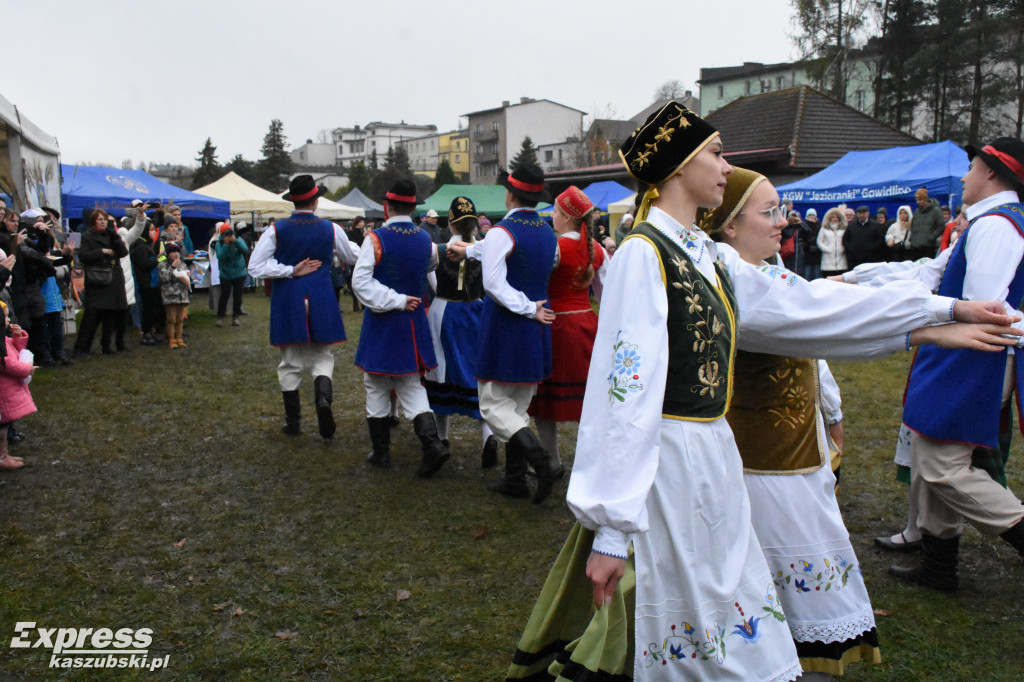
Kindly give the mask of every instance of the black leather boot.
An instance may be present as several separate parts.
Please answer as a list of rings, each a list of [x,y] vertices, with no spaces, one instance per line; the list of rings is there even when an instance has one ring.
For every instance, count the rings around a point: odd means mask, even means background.
[[[290,435],[299,435],[299,424],[302,420],[302,401],[299,397],[299,392],[297,388],[293,391],[282,391],[281,394],[285,401],[285,425],[281,428],[281,432]]]
[[[936,537],[925,533],[922,538],[921,551],[922,555],[920,564],[913,567],[894,566],[889,569],[889,573],[903,580],[916,583],[934,590],[950,592],[957,590],[959,586],[957,572],[959,536],[946,539]]]
[[[517,452],[507,443],[505,449],[505,476],[498,481],[487,484],[487,489],[512,498],[525,498],[529,496],[529,489],[526,482],[526,475],[528,466],[526,461],[521,454]]]
[[[285,424],[282,428],[282,432],[288,435],[299,435],[300,431],[301,411],[301,402],[298,389],[290,391],[283,391],[282,394],[285,411]]]
[[[315,405],[317,412],[319,433],[323,439],[331,439],[337,429],[333,416],[332,409],[333,395],[331,378],[323,375],[315,377],[314,382]]]
[[[1024,557],[1024,520],[1017,523],[1008,530],[1001,534],[1000,537],[1012,546]]]
[[[423,454],[421,464],[417,471],[417,476],[423,478],[431,476],[439,471],[450,456],[450,451],[448,447],[439,437],[437,430],[436,421],[432,412],[424,412],[415,416],[413,420],[414,431],[420,440]]]
[[[497,463],[498,440],[494,435],[490,435],[486,440],[481,453],[481,468],[493,468]]]
[[[514,433],[509,442],[509,449],[517,451],[535,471],[537,475],[537,487],[533,499],[533,503],[540,503],[549,496],[557,476],[557,472],[539,439],[527,426]]]
[[[390,456],[390,428],[388,422],[388,418],[367,418],[367,422],[373,449],[366,459],[368,463],[381,468],[389,468],[391,463]]]

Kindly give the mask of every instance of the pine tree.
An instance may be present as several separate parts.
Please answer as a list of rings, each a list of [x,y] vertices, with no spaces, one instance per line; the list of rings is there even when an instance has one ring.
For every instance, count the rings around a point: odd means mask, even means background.
[[[237,154],[224,168],[226,171],[230,171],[235,173],[244,179],[254,183],[257,181],[256,170],[256,163],[245,159],[241,154]]]
[[[438,165],[434,179],[433,184],[434,191],[436,191],[446,184],[458,184],[458,179],[448,160],[443,158]]]
[[[216,154],[216,148],[208,137],[199,153],[201,155],[194,160],[199,161],[199,166],[193,176],[191,189],[197,189],[213,182],[220,178],[223,172],[217,161]]]
[[[846,59],[847,50],[853,41],[853,36],[861,30],[867,23],[869,0],[790,0],[796,13],[794,20],[796,32],[793,38],[803,58],[814,60],[807,73],[817,80],[819,88],[825,90],[845,103],[849,75]]]
[[[538,165],[537,151],[528,135],[523,140],[519,151],[512,161],[510,165],[512,173],[522,165],[527,164]]]
[[[412,173],[410,169],[408,154],[404,147],[390,147],[385,155],[385,163],[383,169],[376,173],[371,173],[371,180],[370,185],[371,197],[377,201],[377,197],[382,196],[400,179],[407,179],[412,180]]]
[[[354,189],[358,189],[365,194],[370,194],[371,176],[366,164],[362,159],[353,163],[349,172],[349,181],[344,193],[339,196],[344,196]]]
[[[283,131],[283,123],[278,119],[272,119],[268,131],[264,138],[261,150],[264,157],[259,162],[257,173],[260,185],[272,191],[284,191],[287,187],[293,167],[291,158],[286,148],[287,141]]]

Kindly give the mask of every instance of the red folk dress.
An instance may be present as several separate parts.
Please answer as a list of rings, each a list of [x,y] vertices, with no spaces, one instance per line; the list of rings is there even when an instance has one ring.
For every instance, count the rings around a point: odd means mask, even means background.
[[[552,343],[552,371],[550,377],[540,384],[529,408],[529,414],[535,418],[554,422],[579,421],[593,347],[597,329],[597,316],[592,309],[588,287],[580,289],[572,283],[586,268],[588,253],[580,244],[578,233],[572,232],[559,237],[560,263],[551,275],[548,287],[549,305],[556,315],[551,331]],[[593,264],[595,273],[600,270],[607,256],[602,248],[595,242]]]

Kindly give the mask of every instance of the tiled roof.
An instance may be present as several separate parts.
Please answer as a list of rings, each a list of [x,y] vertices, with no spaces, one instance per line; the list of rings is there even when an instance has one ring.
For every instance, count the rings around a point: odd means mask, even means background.
[[[900,131],[808,86],[794,88],[739,98],[707,116],[707,120],[721,132],[727,158],[734,163],[775,160],[790,168],[819,169],[826,167],[849,151],[867,150],[921,144],[920,140]]]

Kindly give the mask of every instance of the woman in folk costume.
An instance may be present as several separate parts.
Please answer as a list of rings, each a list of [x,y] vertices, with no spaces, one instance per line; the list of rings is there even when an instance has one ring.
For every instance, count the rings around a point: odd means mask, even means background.
[[[746,264],[729,245],[717,245],[693,224],[698,210],[720,205],[731,168],[722,157],[722,142],[714,128],[680,104],[670,101],[633,134],[620,152],[629,172],[641,183],[638,222],[611,261],[605,285],[567,501],[578,520],[549,575],[508,672],[509,679],[577,679],[587,674],[643,679],[794,680],[802,671],[770,571],[753,530],[741,459],[725,415],[732,392],[732,361],[738,335],[744,349],[809,357],[868,358],[903,348],[909,332],[927,324],[959,319],[1006,324],[1011,320],[997,305],[935,297],[914,282],[857,292],[827,280],[804,281]],[[992,347],[1010,327],[965,325],[943,332],[978,347]]]
[[[436,296],[428,312],[428,320],[438,366],[425,374],[424,380],[431,409],[434,413],[440,438],[447,442],[450,415],[459,414],[481,421],[476,380],[472,370],[479,333],[484,294],[481,262],[467,258],[456,262],[440,256],[436,272],[431,274]],[[475,242],[473,235],[478,225],[475,205],[468,197],[459,196],[452,201],[448,214],[449,228],[452,234],[450,241]],[[496,465],[498,443],[487,424],[481,420],[483,446],[481,459],[484,469]]]
[[[556,316],[551,330],[552,342],[552,371],[550,376],[540,384],[528,411],[535,420],[539,437],[557,472],[563,471],[558,451],[557,422],[579,421],[582,410],[583,397],[597,326],[597,316],[592,310],[589,289],[595,283],[598,291],[608,258],[603,248],[589,237],[599,211],[578,187],[570,186],[556,198],[553,211],[553,222],[558,241],[560,260],[549,281],[549,304]]]
[[[839,393],[823,361],[737,350],[734,362],[734,391],[727,418],[744,464],[744,479],[750,500],[753,525],[766,559],[807,679],[828,679],[844,673],[845,664],[860,660],[880,662],[873,612],[861,571],[835,497],[836,479],[830,466],[830,444],[821,406],[825,387]],[[700,227],[720,241],[733,247],[743,260],[767,271],[780,269],[774,263],[786,222],[779,209],[779,193],[762,174],[734,167],[727,184],[722,205],[703,218]],[[794,273],[782,273],[779,277],[792,278]]]

